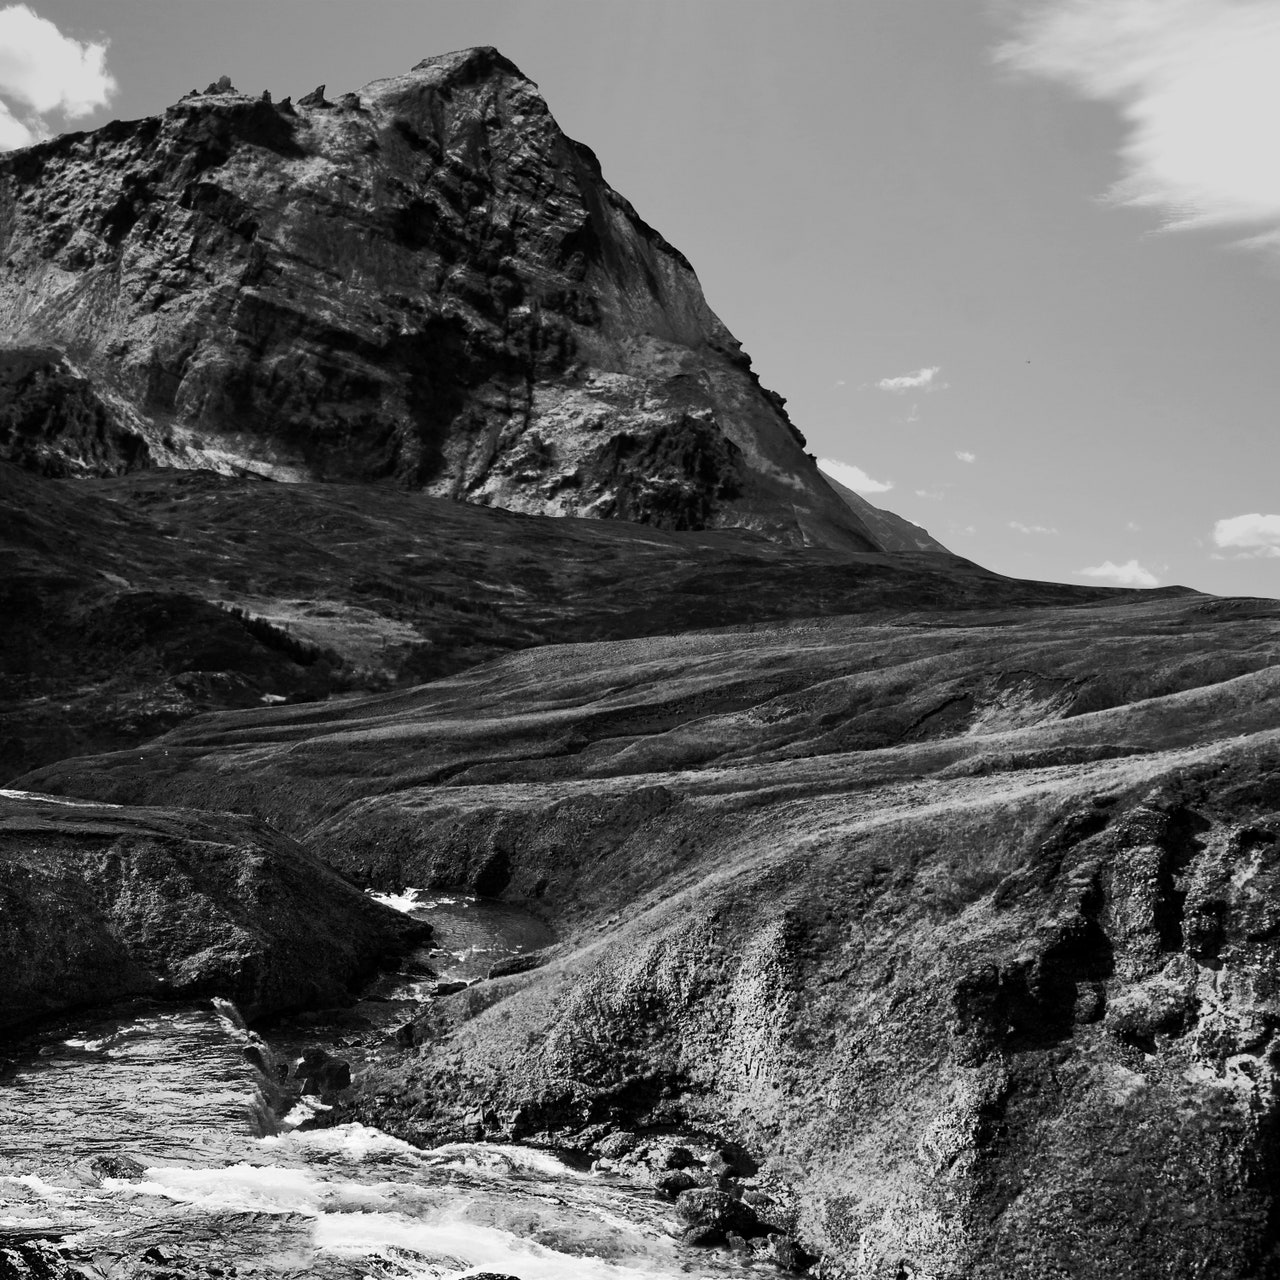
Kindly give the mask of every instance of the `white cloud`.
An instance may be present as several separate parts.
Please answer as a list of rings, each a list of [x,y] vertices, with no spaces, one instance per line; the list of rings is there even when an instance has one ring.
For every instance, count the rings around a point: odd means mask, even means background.
[[[1134,558],[1121,566],[1109,560],[1099,565],[1076,571],[1078,574],[1114,583],[1119,586],[1148,588],[1158,586],[1158,579]]]
[[[1016,521],[1009,521],[1009,527],[1024,534],[1055,535],[1059,532],[1056,528],[1039,525],[1029,525]]]
[[[881,390],[893,393],[912,391],[928,392],[945,388],[948,384],[935,382],[940,370],[939,366],[921,368],[912,373],[879,379],[874,385]]]
[[[43,134],[43,130],[37,132],[15,116],[4,102],[0,99],[0,152],[29,145],[38,140]]]
[[[1125,528],[1128,531],[1138,531],[1142,528],[1136,521],[1131,520],[1126,523]]]
[[[859,467],[832,459],[818,458],[817,463],[818,467],[829,476],[847,488],[859,493],[880,493],[889,491],[894,487],[893,482],[875,480]]]
[[[915,489],[914,492],[917,497],[934,500],[939,500],[943,499],[945,495],[942,491],[933,491],[925,489]]]
[[[1166,227],[1228,226],[1265,228],[1250,244],[1274,243],[1280,226],[1280,167],[1274,160],[1280,141],[1280,7],[1275,0],[1039,0],[1025,9],[1013,38],[998,50],[997,58],[1013,68],[1065,84],[1083,97],[1116,103],[1127,129],[1120,153],[1125,172],[1110,194],[1117,203],[1160,210]]]
[[[976,454],[969,451],[957,450],[954,456],[960,461],[967,464],[971,464],[976,462]]]
[[[43,117],[55,111],[68,118],[82,117],[107,103],[116,90],[116,82],[105,67],[106,43],[83,42],[63,35],[51,21],[40,17],[24,3],[0,7],[0,149],[30,144],[51,132]]]
[[[1217,520],[1213,533],[1213,541],[1217,547],[1234,550],[1237,557],[1280,557],[1280,515],[1252,513],[1235,517]]]

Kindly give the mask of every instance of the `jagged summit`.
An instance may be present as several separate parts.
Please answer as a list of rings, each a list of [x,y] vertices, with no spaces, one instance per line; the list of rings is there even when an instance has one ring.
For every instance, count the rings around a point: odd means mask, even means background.
[[[69,135],[0,157],[0,323],[12,346],[49,348],[70,360],[102,400],[106,422],[91,448],[55,434],[37,451],[51,472],[104,474],[145,464],[253,472],[279,479],[389,481],[442,496],[533,513],[623,518],[671,528],[747,527],[786,542],[864,551],[891,547],[823,479],[776,395],[762,388],[739,344],[709,308],[689,262],[605,183],[595,155],[562,133],[534,84],[494,48],[483,47],[443,54],[329,101],[322,88],[293,103],[239,93],[219,81],[154,117]]]

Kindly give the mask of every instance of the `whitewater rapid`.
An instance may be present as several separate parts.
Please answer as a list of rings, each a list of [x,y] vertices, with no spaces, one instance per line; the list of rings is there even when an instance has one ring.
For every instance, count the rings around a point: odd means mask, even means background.
[[[66,1022],[23,1046],[0,1074],[0,1238],[46,1238],[110,1273],[110,1259],[157,1258],[176,1271],[216,1268],[266,1275],[448,1279],[488,1271],[530,1280],[646,1280],[670,1277],[743,1275],[754,1268],[728,1252],[686,1250],[674,1241],[671,1205],[629,1182],[572,1168],[548,1152],[509,1146],[460,1143],[425,1151],[359,1123],[316,1129],[296,1127],[317,1109],[313,1101],[276,1115],[263,1097],[263,1078],[243,1056],[249,1037],[229,1006],[148,1006],[124,1016]],[[546,944],[549,934],[540,923],[513,910],[460,897],[436,898],[406,889],[395,904],[432,922],[442,943],[430,955],[438,979],[477,980],[496,959]],[[361,1008],[391,1024],[413,1008],[423,982],[409,977]]]

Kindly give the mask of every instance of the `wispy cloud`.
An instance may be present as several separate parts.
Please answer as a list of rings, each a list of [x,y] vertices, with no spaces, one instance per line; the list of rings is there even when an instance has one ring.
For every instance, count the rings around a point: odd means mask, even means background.
[[[928,392],[944,389],[948,384],[937,381],[941,366],[921,367],[912,373],[882,378],[874,384],[880,390],[897,394],[908,392]]]
[[[1216,546],[1232,552],[1239,558],[1280,557],[1280,515],[1254,513],[1218,520],[1213,531],[1213,541]]]
[[[1108,560],[1099,565],[1075,571],[1080,575],[1113,583],[1118,586],[1147,588],[1159,586],[1158,580],[1154,574],[1143,566],[1135,558],[1121,565]]]
[[[890,491],[894,486],[893,481],[881,481],[872,478],[858,466],[827,458],[819,458],[816,463],[822,471],[842,485],[859,493],[880,493]]]
[[[1057,528],[1040,525],[1028,525],[1018,521],[1008,521],[1009,528],[1024,534],[1047,535],[1055,535],[1059,532]]]
[[[965,450],[956,450],[955,457],[963,463],[972,464],[976,462],[977,458],[976,454]]]
[[[62,34],[54,23],[37,15],[28,5],[19,4],[0,7],[0,150],[28,145],[50,135],[51,130],[44,117],[56,112],[69,119],[79,118],[107,104],[117,88],[116,82],[106,68],[106,43],[82,42]]]
[[[943,492],[924,489],[914,489],[915,496],[926,499],[937,500],[942,500],[945,496]]]
[[[1036,0],[1024,7],[1012,38],[997,51],[998,59],[1012,68],[1064,84],[1085,98],[1116,103],[1127,128],[1120,152],[1125,172],[1110,194],[1117,203],[1159,210],[1167,228],[1214,226],[1264,229],[1250,244],[1280,241],[1280,165],[1273,163],[1280,137],[1280,5],[1274,0]]]

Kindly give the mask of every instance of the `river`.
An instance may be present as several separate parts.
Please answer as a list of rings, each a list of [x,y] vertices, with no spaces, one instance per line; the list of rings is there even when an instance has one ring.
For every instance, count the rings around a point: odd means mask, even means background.
[[[480,981],[495,961],[545,946],[552,936],[541,922],[513,908],[458,896],[430,897],[408,890],[386,900],[433,925],[433,943],[373,984],[354,1008],[329,1017],[304,1016],[268,1031],[266,1044],[246,1031],[230,1005],[147,1005],[110,1017],[89,1015],[41,1028],[39,1034],[10,1048],[0,1071],[0,1241],[36,1237],[56,1241],[82,1259],[86,1276],[219,1276],[426,1277],[441,1280],[489,1271],[531,1280],[644,1280],[648,1277],[733,1276],[770,1272],[726,1251],[685,1249],[673,1239],[673,1207],[651,1191],[610,1175],[574,1169],[544,1150],[464,1143],[424,1151],[367,1126],[302,1127],[317,1105],[271,1086],[244,1055],[249,1046],[273,1064],[318,1041],[358,1069],[371,1058],[395,1051],[394,1032],[441,981]]]

